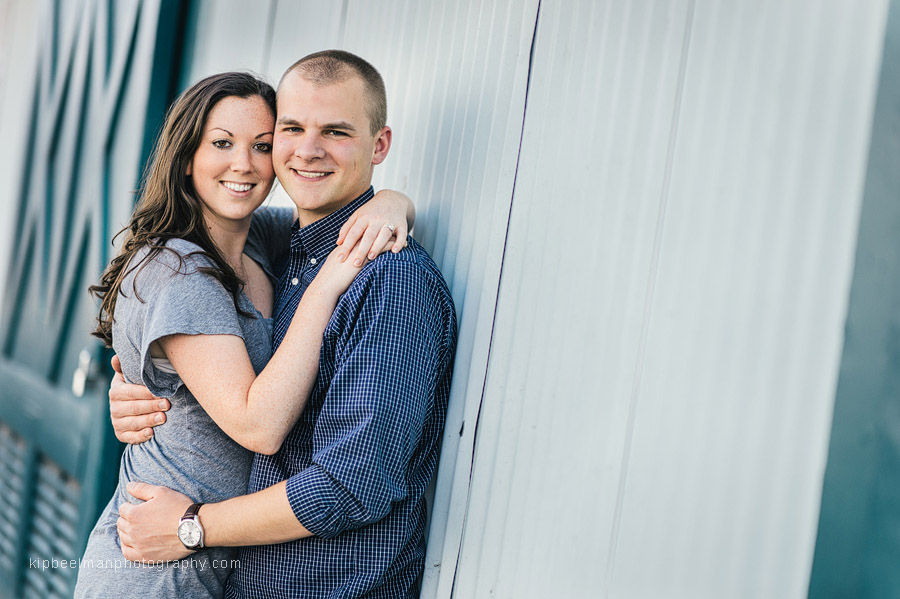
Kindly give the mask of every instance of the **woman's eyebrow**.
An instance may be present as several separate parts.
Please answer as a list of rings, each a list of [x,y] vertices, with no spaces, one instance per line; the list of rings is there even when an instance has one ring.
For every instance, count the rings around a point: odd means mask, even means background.
[[[234,136],[233,133],[221,127],[212,127],[210,130],[210,131],[218,129],[228,134],[228,135],[233,137]]]

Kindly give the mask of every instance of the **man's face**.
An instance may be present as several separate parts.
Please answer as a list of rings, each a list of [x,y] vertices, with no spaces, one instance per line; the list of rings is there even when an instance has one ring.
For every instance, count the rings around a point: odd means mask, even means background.
[[[355,75],[341,82],[322,86],[308,81],[295,72],[287,76],[278,90],[277,105],[278,112],[273,145],[273,163],[280,182],[297,207],[301,226],[305,226],[334,212],[362,194],[370,185],[374,165],[384,161],[391,143],[391,130],[387,126],[374,135],[370,132],[370,123],[366,109],[367,99],[363,81]]]

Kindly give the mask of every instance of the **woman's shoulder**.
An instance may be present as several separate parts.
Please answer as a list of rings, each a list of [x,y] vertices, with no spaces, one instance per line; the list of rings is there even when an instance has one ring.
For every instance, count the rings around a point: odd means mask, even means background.
[[[276,232],[281,232],[285,230],[289,230],[295,219],[294,214],[294,209],[290,207],[276,206],[265,206],[259,208],[253,213],[251,223],[251,230],[255,229]]]
[[[131,261],[131,265],[138,265],[165,273],[170,272],[184,275],[195,274],[202,268],[215,267],[215,263],[198,244],[184,239],[172,238],[161,243],[157,242],[152,245],[146,245],[136,252]]]

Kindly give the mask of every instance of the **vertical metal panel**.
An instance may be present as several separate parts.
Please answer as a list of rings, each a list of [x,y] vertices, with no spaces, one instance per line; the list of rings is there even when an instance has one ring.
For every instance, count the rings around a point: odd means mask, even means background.
[[[887,5],[881,0],[853,3],[809,0],[792,2],[696,2],[672,172],[640,382],[635,394],[635,422],[614,572],[613,594],[725,597],[805,597],[810,573],[851,274]]]
[[[483,385],[522,125],[529,60],[538,3],[511,0],[491,2],[422,3],[410,0],[385,3],[349,1],[343,47],[364,56],[380,69],[386,80],[389,102],[389,121],[395,133],[389,159],[376,169],[376,185],[403,190],[415,200],[419,211],[415,235],[429,249],[450,285],[460,319],[459,344],[429,534],[423,597],[450,596],[467,503],[474,439]]]
[[[277,83],[284,71],[298,59],[313,52],[340,46],[344,22],[346,5],[346,1],[293,0],[289,2],[277,2],[273,22],[271,26],[272,34],[267,49],[267,61],[264,71],[273,83]]]
[[[273,12],[278,0],[257,0],[251,3],[244,0],[198,0],[195,4],[194,22],[191,33],[189,64],[184,66],[183,87],[187,87],[201,78],[224,71],[249,70],[261,74],[265,72],[270,41]]]
[[[880,1],[851,5],[840,2],[586,2],[575,5],[543,1],[526,120],[476,452],[469,507],[455,591],[456,597],[754,597],[803,596],[808,579],[854,243],[885,7]]]
[[[576,5],[542,1],[526,118],[483,405],[480,417],[470,500],[454,597],[595,597],[607,584],[606,564],[613,527],[629,396],[632,388],[676,92],[688,2],[584,2]]]

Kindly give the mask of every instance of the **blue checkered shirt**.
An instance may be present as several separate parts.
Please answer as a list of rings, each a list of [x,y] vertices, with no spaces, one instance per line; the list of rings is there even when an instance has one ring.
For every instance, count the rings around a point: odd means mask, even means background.
[[[456,316],[444,278],[425,250],[411,238],[408,247],[397,254],[385,253],[366,266],[340,300],[324,334],[317,380],[300,420],[275,456],[256,455],[248,491],[255,492],[287,479],[287,497],[299,521],[316,536],[282,544],[242,548],[239,567],[233,573],[225,596],[233,598],[396,598],[415,597],[424,562],[426,513],[424,493],[434,473],[446,413],[456,335]],[[333,214],[303,228],[293,225],[289,260],[282,266],[275,308],[275,344],[280,344],[302,295],[335,243],[340,228],[353,212],[373,196],[372,189]]]

